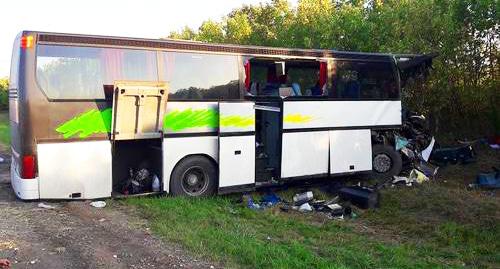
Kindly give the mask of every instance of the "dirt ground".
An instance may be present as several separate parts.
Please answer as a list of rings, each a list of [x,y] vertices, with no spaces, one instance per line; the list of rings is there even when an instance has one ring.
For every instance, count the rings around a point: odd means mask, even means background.
[[[3,146],[0,150],[0,156],[6,160],[0,164],[0,258],[7,258],[12,264],[12,268],[130,268],[212,268],[220,266],[188,256],[182,248],[174,244],[169,244],[157,238],[150,233],[146,223],[130,210],[112,203],[103,209],[94,208],[89,205],[89,201],[79,201],[47,203],[57,209],[46,209],[37,207],[39,202],[23,202],[17,199],[10,185],[9,173],[10,157],[8,151]]]

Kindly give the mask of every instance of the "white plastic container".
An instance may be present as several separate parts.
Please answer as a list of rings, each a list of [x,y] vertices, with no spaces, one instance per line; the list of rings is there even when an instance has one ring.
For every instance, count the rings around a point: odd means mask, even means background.
[[[313,199],[313,195],[312,191],[309,191],[304,193],[298,194],[296,194],[293,198],[294,203],[297,205],[301,205],[312,200]]]
[[[160,181],[157,175],[153,175],[152,186],[152,191],[155,192],[159,192],[160,190]]]

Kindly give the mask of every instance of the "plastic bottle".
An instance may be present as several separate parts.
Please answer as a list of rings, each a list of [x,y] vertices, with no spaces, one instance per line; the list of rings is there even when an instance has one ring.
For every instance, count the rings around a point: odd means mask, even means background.
[[[152,186],[153,193],[154,192],[159,192],[160,190],[160,181],[157,175],[153,175]]]

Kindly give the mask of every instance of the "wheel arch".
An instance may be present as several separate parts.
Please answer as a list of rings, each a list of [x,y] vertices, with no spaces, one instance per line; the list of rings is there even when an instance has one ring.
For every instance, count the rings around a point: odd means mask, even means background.
[[[191,154],[186,155],[177,161],[170,172],[169,176],[168,177],[168,184],[169,184],[167,192],[170,193],[170,187],[172,179],[173,174],[175,170],[181,162],[189,158],[197,156],[203,157],[209,160],[214,166],[216,170],[216,183],[218,187],[218,180],[219,182],[218,173],[219,175],[218,163],[213,157],[208,154],[204,153],[193,153]]]

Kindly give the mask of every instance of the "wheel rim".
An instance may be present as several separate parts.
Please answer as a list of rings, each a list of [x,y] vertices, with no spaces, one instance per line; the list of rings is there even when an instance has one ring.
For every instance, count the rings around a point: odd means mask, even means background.
[[[392,165],[392,159],[387,154],[381,153],[383,154],[378,154],[374,157],[373,162],[373,168],[376,172],[381,173],[385,173],[389,171],[391,169]]]
[[[195,166],[188,169],[183,173],[182,178],[182,185],[183,191],[187,194],[191,196],[198,196],[204,193],[208,187],[208,181],[209,183],[208,175],[201,167]]]

